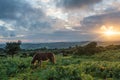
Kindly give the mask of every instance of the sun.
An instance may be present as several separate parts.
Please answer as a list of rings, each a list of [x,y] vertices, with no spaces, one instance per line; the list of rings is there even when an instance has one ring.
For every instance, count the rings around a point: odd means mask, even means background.
[[[93,33],[94,32],[98,37],[96,37],[96,40],[101,40],[105,41],[103,40],[108,41],[116,41],[120,40],[120,30],[119,26],[108,26],[104,25],[99,28],[94,29]]]
[[[104,33],[105,35],[110,36],[117,34],[118,33],[112,30],[106,30]]]
[[[103,25],[101,28],[103,34],[107,36],[113,36],[120,35],[120,32],[114,29],[114,27],[110,26],[107,27]]]

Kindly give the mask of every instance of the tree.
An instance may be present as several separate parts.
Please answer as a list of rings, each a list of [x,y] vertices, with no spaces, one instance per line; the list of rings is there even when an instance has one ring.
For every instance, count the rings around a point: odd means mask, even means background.
[[[84,47],[80,46],[76,46],[74,49],[73,54],[80,55],[78,56],[83,55],[84,55]]]
[[[93,48],[97,47],[97,42],[90,42],[90,43],[85,46],[85,47],[89,48]]]
[[[13,59],[15,53],[16,55],[18,52],[21,48],[20,49],[21,41],[19,39],[18,42],[7,42],[5,48],[6,53],[12,56]]]
[[[98,49],[97,48],[97,42],[90,42],[90,43],[84,46],[76,46],[74,50],[74,54],[79,55],[92,55],[96,53]]]
[[[84,47],[84,51],[86,55],[92,55],[96,53],[97,51],[97,42],[91,42],[85,46]]]

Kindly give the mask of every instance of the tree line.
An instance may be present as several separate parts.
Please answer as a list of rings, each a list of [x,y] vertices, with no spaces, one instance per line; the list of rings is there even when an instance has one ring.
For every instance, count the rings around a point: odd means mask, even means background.
[[[98,47],[97,42],[91,42],[86,45],[82,46],[75,45],[77,46],[73,47],[72,47],[60,49],[54,48],[56,49],[51,49],[43,48],[32,50],[22,50],[20,46],[22,43],[19,39],[17,42],[7,42],[5,48],[4,49],[0,48],[0,51],[3,53],[7,53],[5,55],[1,55],[0,53],[0,56],[4,56],[9,55],[13,58],[16,53],[17,55],[20,51],[21,52],[20,55],[23,57],[25,57],[29,55],[29,56],[33,56],[34,55],[33,52],[36,51],[40,51],[38,50],[46,52],[50,51],[48,52],[54,52],[56,54],[60,54],[61,52],[63,56],[72,55],[78,55],[76,56],[87,55],[88,56],[96,54],[107,50],[115,50],[120,49],[120,45],[110,45],[103,47],[104,46],[99,46]]]

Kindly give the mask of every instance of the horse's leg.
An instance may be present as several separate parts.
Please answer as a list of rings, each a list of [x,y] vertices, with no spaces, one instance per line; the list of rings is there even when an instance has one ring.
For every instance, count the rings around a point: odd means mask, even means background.
[[[40,59],[38,62],[40,66],[40,68],[43,67],[41,66],[42,62]]]

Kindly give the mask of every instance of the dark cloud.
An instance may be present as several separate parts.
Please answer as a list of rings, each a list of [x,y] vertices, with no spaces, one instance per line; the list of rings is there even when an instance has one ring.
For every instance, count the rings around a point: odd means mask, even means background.
[[[18,21],[21,26],[21,24],[23,25],[27,24],[30,20],[30,22],[36,19],[38,20],[39,18],[43,18],[45,16],[43,11],[40,9],[33,8],[32,5],[31,5],[27,2],[24,0],[0,0],[0,10],[1,16],[0,14],[0,19],[7,20],[13,20]]]
[[[102,25],[115,26],[119,26],[120,25],[119,20],[120,22],[120,11],[118,11],[116,12],[110,13],[98,15],[90,16],[83,19],[83,21],[81,21],[82,26],[86,29],[90,29],[97,28],[101,27]]]
[[[73,9],[77,8],[77,9],[90,6],[91,5],[95,4],[103,0],[58,0],[57,6],[62,7],[67,9],[71,9],[75,8]]]
[[[0,0],[0,14],[1,12],[0,18],[3,19],[4,19],[8,18],[9,20],[9,18],[12,19],[16,18],[16,13],[18,13],[25,9],[25,11],[28,6],[28,4],[23,0]]]
[[[3,36],[5,37],[11,36],[12,37],[17,36],[18,33],[22,33],[21,34],[25,31],[23,30],[27,30],[28,32],[35,33],[31,31],[39,32],[37,31],[41,32],[42,29],[46,28],[50,28],[51,26],[50,22],[47,21],[45,13],[39,8],[39,9],[34,7],[28,2],[25,0],[0,0],[0,20],[5,21],[6,24],[12,24],[10,25],[14,26],[15,30],[11,32],[7,29],[6,28],[4,24],[2,28],[1,26],[2,29],[4,27],[5,32],[4,32]],[[5,33],[7,35],[5,36],[4,35]],[[0,30],[1,31],[3,29]]]

